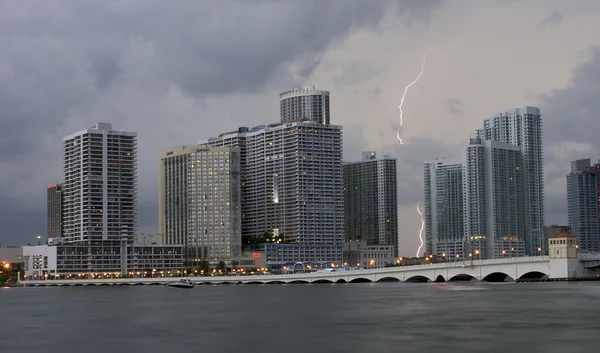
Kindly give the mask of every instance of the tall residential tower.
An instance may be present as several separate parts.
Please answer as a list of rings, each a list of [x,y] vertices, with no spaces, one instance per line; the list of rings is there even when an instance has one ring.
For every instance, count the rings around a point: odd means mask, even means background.
[[[330,120],[329,91],[317,90],[314,85],[287,91],[280,94],[280,110],[281,122],[284,123],[303,118],[307,118],[316,123],[323,124],[330,124]]]
[[[592,166],[589,158],[587,159],[582,159],[571,162],[571,172],[566,176],[567,182],[568,220],[573,235],[577,236],[578,242],[580,249],[590,251],[600,251],[600,226],[599,222],[600,198],[600,163]]]
[[[96,125],[63,138],[64,154],[63,214],[63,240],[67,242],[89,242],[127,239],[133,241],[136,231],[136,221],[137,211],[136,207],[137,161],[137,133],[112,130],[111,123],[97,123]]]
[[[463,200],[463,183],[462,179],[463,167],[459,161],[450,161],[443,158],[424,163],[424,178],[425,198],[424,213],[425,225],[426,253],[435,255],[440,259],[453,259],[464,256],[465,246]]]
[[[241,255],[241,210],[240,153],[237,147],[209,147],[198,145],[194,146],[181,146],[161,151],[159,155],[159,231],[163,244],[183,244],[188,265],[198,267],[194,262],[226,260]]]
[[[526,211],[523,205],[525,201],[524,188],[524,175],[522,154],[518,146],[496,141],[483,141],[479,138],[472,138],[469,145],[465,147],[463,161],[464,223],[468,249],[466,256],[478,258],[494,258],[524,256],[526,231],[525,224]]]
[[[344,164],[344,200],[345,222],[345,235],[347,240],[359,240],[364,241],[369,245],[390,245],[394,247],[396,257],[398,249],[398,214],[397,191],[397,160],[386,155],[378,159],[376,153],[370,151],[362,153],[362,160],[357,162],[348,162]]]
[[[47,189],[47,239],[53,239],[62,237],[63,231],[63,184],[50,184]]]
[[[531,107],[523,107],[509,110],[495,115],[485,120],[482,128],[477,130],[477,136],[483,140],[499,141],[518,146],[522,153],[523,161],[522,172],[524,183],[525,202],[526,216],[525,220],[526,230],[525,242],[527,255],[537,255],[546,253],[547,245],[544,240],[544,180],[543,157],[542,128],[542,120],[539,108]]]
[[[232,146],[240,147],[242,182],[242,233],[245,240],[267,234],[279,239],[282,243],[270,245],[267,250],[267,261],[272,264],[294,261],[337,262],[342,260],[342,248],[344,227],[342,157],[342,126],[317,124],[306,118],[299,120],[260,126],[251,129],[243,127],[231,132],[225,133],[200,144],[217,147]]]

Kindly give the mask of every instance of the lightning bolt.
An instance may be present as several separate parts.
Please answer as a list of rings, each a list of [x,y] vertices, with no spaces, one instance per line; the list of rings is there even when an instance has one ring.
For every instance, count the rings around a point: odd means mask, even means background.
[[[421,66],[421,70],[419,74],[414,81],[411,82],[405,89],[399,106],[400,114],[399,121],[400,119],[399,126],[397,132],[397,137],[401,145],[402,143],[403,145],[403,141],[400,135],[400,131],[403,124],[403,112],[402,108],[408,89],[418,81],[423,74],[424,72],[424,67],[426,62],[427,52],[426,52],[423,57],[423,62]]]
[[[421,228],[419,232],[419,238],[421,242],[421,243],[417,251],[416,257],[418,257],[422,247],[423,247],[424,244],[422,236],[422,231],[423,233],[425,223],[424,222],[423,215],[420,210],[419,207],[419,201],[417,204],[417,212],[419,213],[421,220]]]

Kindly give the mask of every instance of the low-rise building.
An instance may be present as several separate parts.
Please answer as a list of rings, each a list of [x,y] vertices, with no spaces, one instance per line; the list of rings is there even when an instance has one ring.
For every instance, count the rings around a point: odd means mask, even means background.
[[[366,268],[378,268],[385,267],[386,265],[395,263],[396,259],[394,255],[395,251],[395,245],[368,245],[366,241],[349,241],[344,243],[343,250],[343,257],[344,263],[348,266]]]
[[[269,267],[274,268],[282,266],[290,262],[298,262],[305,263],[322,264],[339,263],[335,260],[340,247],[335,244],[323,245],[316,245],[293,243],[280,243],[275,242],[259,244],[258,248],[266,253],[266,260]]]
[[[43,278],[61,276],[69,277],[76,276],[108,275],[115,276],[150,276],[159,273],[176,273],[183,270],[183,247],[179,245],[132,245],[124,241],[119,244],[114,242],[104,242],[93,244],[50,245],[24,246],[23,251],[25,278]]]
[[[267,266],[266,256],[265,252],[255,251],[249,252],[243,252],[241,256],[236,256],[231,259],[230,263],[233,267],[254,269],[259,268],[266,268]]]

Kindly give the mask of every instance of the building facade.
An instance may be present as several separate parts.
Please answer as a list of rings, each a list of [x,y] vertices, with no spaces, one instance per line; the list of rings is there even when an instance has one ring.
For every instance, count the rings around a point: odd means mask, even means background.
[[[111,123],[98,123],[90,128],[78,132],[64,138],[63,144],[64,148],[63,216],[63,241],[72,242],[87,242],[120,241],[123,237],[133,241],[136,231],[137,203],[137,133],[112,130]]]
[[[396,263],[397,259],[396,252],[396,247],[391,245],[370,245],[363,241],[348,241],[344,243],[344,265],[348,267],[353,267],[366,269],[373,268],[381,268]]]
[[[39,279],[48,278],[53,279],[57,277],[74,279],[85,277],[108,275],[109,276],[148,276],[163,274],[175,274],[183,269],[183,247],[179,245],[151,245],[141,246],[131,245],[125,239],[120,242],[100,242],[93,246],[84,244],[24,246],[22,249],[25,275],[27,279]]]
[[[543,254],[548,246],[544,240],[544,179],[543,156],[542,121],[540,109],[533,107],[526,107],[513,109],[497,114],[485,120],[482,128],[477,130],[477,136],[483,140],[499,141],[518,146],[522,153],[523,164],[522,168],[524,181],[526,217],[526,253],[531,256],[540,254],[539,248]]]
[[[431,254],[439,258],[454,259],[464,256],[465,248],[463,189],[463,163],[442,158],[424,163],[424,178],[425,202],[424,209],[426,254]]]
[[[345,234],[346,240],[363,241],[370,245],[388,245],[394,247],[394,257],[398,252],[398,213],[397,190],[397,160],[386,155],[379,159],[374,151],[363,152],[361,161],[344,163],[343,167],[344,173],[344,190]]]
[[[281,122],[285,123],[299,119],[306,118],[318,124],[330,124],[330,110],[329,101],[330,91],[316,90],[315,85],[287,91],[280,94],[280,110]]]
[[[241,225],[241,190],[240,167],[240,149],[236,147],[207,147],[203,145],[177,147],[161,151],[159,155],[159,231],[163,244],[183,244],[190,267],[197,267],[192,263],[203,261],[221,261],[240,255],[242,250]]]
[[[563,233],[567,234],[571,234],[572,232],[572,228],[567,225],[552,225],[548,226],[545,226],[545,231],[544,231],[546,242],[548,242],[549,238],[552,236]],[[543,254],[548,256],[548,253]]]
[[[524,256],[526,252],[526,236],[525,179],[523,168],[524,163],[520,147],[502,142],[477,138],[472,138],[469,145],[465,147],[463,158],[464,221],[467,251],[467,256],[477,258],[494,258]],[[536,253],[540,255],[541,247]]]
[[[285,261],[332,261],[341,262],[344,226],[342,156],[342,126],[317,124],[307,118],[294,121],[259,126],[250,129],[244,127],[218,136],[200,144],[208,146],[235,146],[240,148],[242,179],[242,233],[245,241],[252,237],[260,237],[266,235],[280,238],[285,244],[285,255],[277,256]]]
[[[576,238],[581,250],[594,251],[600,251],[600,239],[599,204],[600,200],[599,193],[599,186],[600,180],[599,176],[600,164],[592,165],[589,159],[582,159],[571,162],[571,172],[566,176],[567,186],[568,222],[573,234]]]
[[[50,184],[47,189],[47,239],[62,238],[63,230],[63,184]]]

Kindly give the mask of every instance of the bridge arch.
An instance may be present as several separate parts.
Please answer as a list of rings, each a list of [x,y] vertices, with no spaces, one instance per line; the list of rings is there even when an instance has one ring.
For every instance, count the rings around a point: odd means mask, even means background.
[[[336,283],[340,283],[344,284],[348,282],[344,279],[342,278],[341,278],[337,280]]]
[[[400,280],[399,278],[392,276],[388,276],[381,278],[375,281],[378,282],[399,282]]]
[[[446,281],[444,277],[442,275],[438,275],[435,280],[435,282],[441,283],[439,282],[444,282]]]
[[[311,282],[304,280],[292,280],[294,281],[289,281],[288,284],[308,284]]]
[[[356,278],[349,281],[349,283],[372,283],[372,281],[371,280],[367,278],[359,277],[360,278]]]
[[[314,281],[311,283],[320,284],[326,283],[329,284],[334,283],[334,281],[333,280],[325,279],[319,279]]]
[[[482,278],[482,281],[489,282],[501,282],[514,281],[514,278],[513,278],[509,275],[503,272],[493,272],[489,274]]]
[[[425,276],[419,275],[415,275],[410,277],[405,281],[408,282],[419,283],[423,283],[430,282],[431,280],[431,279]]]
[[[538,271],[530,271],[526,273],[525,273],[518,278],[518,280],[523,280],[540,279],[544,279],[549,277],[548,275],[542,272]]]
[[[467,274],[461,274],[463,273],[452,276],[449,280],[450,281],[469,281],[476,280],[477,278],[471,275]]]

